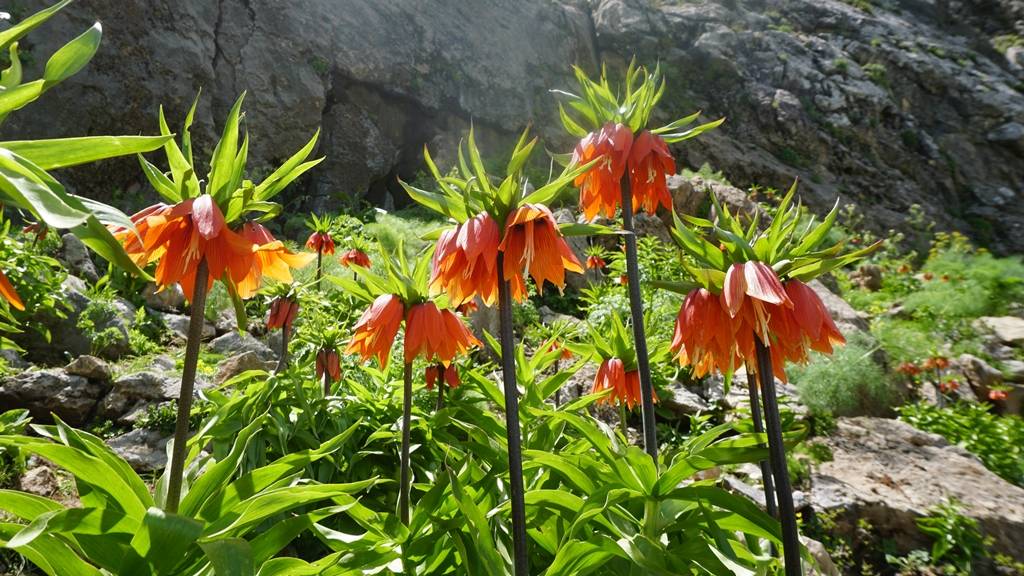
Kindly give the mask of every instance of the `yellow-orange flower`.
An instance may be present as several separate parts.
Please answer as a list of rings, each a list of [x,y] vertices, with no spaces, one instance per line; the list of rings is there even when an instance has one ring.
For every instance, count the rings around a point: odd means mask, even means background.
[[[405,314],[405,305],[399,297],[393,294],[385,294],[376,298],[363,314],[355,326],[353,336],[345,352],[359,354],[364,361],[376,355],[381,367],[386,367],[392,346]]]
[[[186,297],[191,300],[197,267],[204,258],[207,262],[209,273],[207,291],[213,282],[225,276],[237,284],[249,273],[255,262],[254,244],[228,228],[220,209],[208,194],[171,206],[159,205],[150,207],[135,215],[138,237],[130,231],[121,231],[120,236],[126,251],[134,256],[137,262],[148,263],[159,260],[154,276],[158,285],[163,286],[179,283]]]
[[[356,249],[350,249],[341,256],[339,260],[343,266],[348,267],[353,264],[365,268],[370,267],[371,262],[368,256],[360,250]]]
[[[713,294],[704,288],[698,288],[691,291],[686,297],[677,317],[671,348],[680,364],[684,366],[692,366],[695,377],[702,377],[716,370],[723,373],[731,373],[743,362],[736,354],[735,324],[724,306],[720,297]]]
[[[415,305],[410,309],[406,321],[406,327],[404,351],[405,362],[410,363],[418,356],[422,355],[427,362],[436,360],[447,367],[458,353],[466,353],[471,346],[479,345],[479,341],[475,338],[458,316],[450,310],[440,310],[432,301]]]
[[[504,236],[499,248],[504,254],[503,277],[511,283],[513,297],[520,302],[526,295],[524,274],[529,274],[536,283],[538,292],[542,293],[544,281],[549,281],[561,290],[565,284],[565,270],[583,273],[582,266],[564,239],[552,214],[548,208],[539,204],[525,204],[509,215]]]
[[[659,205],[670,211],[672,207],[672,200],[667,188],[666,177],[675,173],[675,162],[664,140],[646,130],[637,135],[633,143],[629,157],[629,170],[634,212],[638,212],[641,208],[649,214],[654,214]]]
[[[443,291],[454,306],[459,306],[479,295],[486,305],[492,305],[497,300],[498,284],[497,256],[501,235],[497,224],[488,213],[483,212],[452,229],[446,230],[439,239],[433,256],[430,289],[435,294]]]
[[[285,247],[281,241],[275,239],[265,227],[258,223],[248,222],[242,226],[241,236],[251,243],[255,245],[255,257],[253,264],[243,278],[235,281],[235,287],[239,296],[244,299],[251,297],[258,291],[261,285],[263,276],[267,276],[284,283],[291,283],[293,278],[289,268],[300,268],[306,266],[316,255],[309,253],[293,253]]]
[[[589,269],[600,269],[606,267],[606,262],[599,256],[593,255],[589,255],[586,261],[586,267]]]
[[[591,393],[598,393],[609,388],[613,391],[609,394],[598,401],[607,404],[625,404],[627,408],[632,409],[641,402],[641,390],[638,370],[627,371],[622,360],[618,358],[611,358],[603,361],[599,368],[592,387]],[[657,396],[652,394],[652,400],[657,403]]]
[[[573,164],[582,165],[600,158],[593,166],[574,180],[574,185],[580,189],[580,206],[587,220],[591,220],[600,213],[610,218],[614,217],[617,208],[621,202],[621,179],[626,169],[630,150],[633,143],[633,134],[629,128],[621,124],[606,123],[599,131],[590,133],[579,141],[574,151]]]
[[[0,271],[0,295],[12,305],[15,308],[22,311],[26,310],[24,304],[15,290],[13,286],[1,269]]]
[[[335,244],[333,239],[329,233],[323,232],[313,232],[308,238],[305,247],[315,252],[329,255],[333,255],[335,251]]]

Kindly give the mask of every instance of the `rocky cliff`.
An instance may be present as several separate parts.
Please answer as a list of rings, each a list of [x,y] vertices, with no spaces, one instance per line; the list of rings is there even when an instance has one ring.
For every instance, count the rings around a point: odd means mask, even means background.
[[[30,40],[36,73],[50,52],[97,19],[104,23],[104,45],[86,71],[7,122],[0,138],[155,132],[157,106],[163,103],[175,124],[201,87],[205,95],[197,119],[199,140],[211,147],[216,125],[238,93],[246,89],[253,164],[266,168],[300,146],[319,125],[324,130],[320,150],[329,160],[292,190],[286,200],[293,211],[329,206],[354,195],[383,205],[403,201],[394,184],[396,176],[413,177],[420,168],[423,144],[448,153],[472,121],[493,150],[531,121],[539,128],[549,149],[563,151],[572,143],[560,133],[550,88],[571,88],[569,64],[592,70],[603,60],[614,69],[634,55],[643,63],[660,62],[670,82],[662,108],[665,119],[700,109],[709,117],[727,116],[724,127],[675,150],[684,165],[712,164],[737,185],[786,186],[795,175],[803,180],[805,201],[818,210],[830,207],[837,196],[870,211],[867,223],[881,229],[904,226],[911,204],[919,204],[942,226],[964,229],[1001,252],[1024,251],[1024,47],[1024,4],[1019,0],[723,0],[717,1],[649,0],[427,0],[420,2],[361,0],[80,0]],[[63,175],[79,192],[107,199],[148,195],[135,163],[123,161]],[[41,0],[17,1],[14,18],[47,4]]]

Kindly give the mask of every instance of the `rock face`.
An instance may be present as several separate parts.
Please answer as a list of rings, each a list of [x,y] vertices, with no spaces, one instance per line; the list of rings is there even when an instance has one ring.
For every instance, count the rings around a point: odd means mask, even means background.
[[[801,175],[805,203],[823,211],[839,197],[872,209],[868,223],[884,231],[905,222],[910,204],[918,203],[943,226],[971,230],[1001,251],[1024,250],[1024,167],[1022,163],[1024,112],[1019,51],[995,52],[990,39],[1013,31],[1020,10],[1015,0],[996,0],[983,4],[895,0],[871,3],[867,11],[838,0],[673,1],[621,0],[550,0],[438,2],[426,10],[415,3],[385,3],[361,0],[171,2],[167,0],[93,0],[74,3],[32,38],[34,52],[45,55],[98,19],[104,23],[104,41],[96,58],[84,72],[7,121],[0,138],[45,137],[101,133],[156,132],[156,107],[163,103],[175,128],[200,86],[205,90],[196,118],[195,141],[201,152],[209,153],[221,119],[239,93],[247,89],[247,127],[252,136],[251,164],[258,172],[288,156],[322,126],[320,149],[328,160],[288,192],[287,202],[320,209],[352,194],[386,206],[405,201],[394,178],[414,178],[422,168],[422,145],[429,144],[444,165],[472,119],[484,150],[502,149],[531,120],[552,150],[566,151],[572,142],[560,130],[552,88],[572,88],[570,63],[592,71],[604,60],[614,71],[635,54],[644,63],[660,62],[670,81],[658,122],[700,109],[709,117],[728,116],[726,125],[676,149],[692,168],[708,162],[742,188],[753,183],[782,188]],[[101,169],[75,169],[61,176],[78,191],[105,199],[115,188],[126,192],[137,207],[155,200],[133,159],[109,162]],[[39,57],[27,65],[29,78],[37,77],[46,58]],[[49,4],[44,0],[29,0],[18,4],[26,13]]]
[[[985,534],[993,538],[993,551],[1009,554],[1019,561],[1024,560],[1024,490],[1005,481],[986,469],[974,456],[949,444],[939,436],[922,432],[903,422],[878,418],[861,417],[839,420],[837,430],[827,441],[833,453],[833,460],[822,464],[812,477],[811,504],[816,511],[837,512],[837,530],[855,530],[857,518],[867,518],[883,538],[891,538],[901,552],[930,546],[929,540],[916,529],[915,519],[925,515],[930,508],[951,497],[960,501],[965,514],[978,520]]]
[[[0,406],[9,407],[19,407],[28,409],[35,420],[50,421],[52,412],[72,426],[80,426],[89,420],[106,389],[101,383],[59,370],[26,371],[8,378],[0,379]]]

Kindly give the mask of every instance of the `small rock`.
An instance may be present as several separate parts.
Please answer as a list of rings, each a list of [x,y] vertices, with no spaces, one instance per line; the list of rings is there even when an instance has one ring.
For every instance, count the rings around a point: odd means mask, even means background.
[[[166,447],[170,438],[154,430],[136,429],[127,433],[108,440],[107,444],[135,470],[139,472],[151,472],[163,469],[167,463]]]
[[[863,289],[871,291],[879,291],[882,287],[882,270],[880,266],[871,264],[861,266],[853,273],[849,277],[851,282]]]
[[[663,400],[660,407],[671,411],[680,417],[695,415],[699,413],[707,412],[711,407],[700,395],[677,383],[671,388],[672,396]]]
[[[98,418],[114,420],[120,423],[128,423],[126,416],[151,403],[177,399],[180,392],[180,377],[172,374],[165,374],[149,371],[144,371],[122,377],[113,382],[112,388],[100,404],[97,413]],[[197,391],[205,386],[204,382],[196,381],[196,387]]]
[[[272,350],[249,333],[240,333],[236,331],[232,331],[216,338],[211,341],[208,348],[211,352],[224,355],[237,354],[244,352],[254,352],[260,357],[266,360],[271,360],[275,358],[275,354]]]
[[[10,349],[0,349],[0,357],[10,369],[21,370],[29,368],[31,364],[23,359],[17,351]]]
[[[183,309],[185,302],[185,297],[180,287],[177,283],[158,289],[154,283],[149,283],[143,289],[142,296],[146,306],[152,309],[165,312],[174,312]]]
[[[991,131],[986,135],[986,139],[990,142],[997,143],[1015,143],[1024,140],[1024,124],[1017,122],[1008,122]]]
[[[57,477],[54,471],[50,466],[42,465],[27,470],[18,480],[18,489],[25,492],[45,497],[51,497],[59,491],[59,486]]]
[[[813,565],[805,565],[805,574],[825,576],[839,576],[842,574],[835,565],[824,545],[818,541],[801,535],[800,540],[805,546],[812,557],[815,561]]]
[[[222,384],[237,375],[250,370],[261,370],[272,371],[276,366],[276,362],[271,360],[266,359],[256,352],[250,351],[246,351],[228,358],[219,363],[214,381],[218,385]]]
[[[92,380],[103,382],[109,382],[112,377],[112,372],[108,364],[101,359],[90,355],[83,355],[73,361],[64,368],[64,372],[71,375],[80,376]]]
[[[61,246],[58,253],[58,258],[65,266],[70,273],[91,283],[97,282],[99,278],[97,271],[86,246],[78,237],[71,233],[65,233],[61,238]]]
[[[0,405],[7,409],[24,408],[29,410],[35,421],[52,422],[51,412],[72,426],[80,426],[85,423],[93,411],[107,387],[95,381],[91,381],[83,377],[66,373],[61,369],[24,372],[8,378],[0,379]]]
[[[161,320],[168,330],[176,337],[182,340],[187,339],[190,322],[190,317],[185,315],[162,312],[154,310],[153,313]],[[215,337],[217,333],[215,326],[204,319],[204,324],[202,332],[202,340],[209,340]]]
[[[1024,361],[1012,359],[1011,360],[1007,360],[1002,363],[1003,369],[1002,373],[1005,381],[1017,383],[1024,383]]]
[[[956,361],[957,365],[974,390],[977,395],[982,398],[987,397],[989,391],[992,387],[1002,384],[1003,378],[1003,374],[998,370],[991,366],[983,360],[970,354],[962,354]]]
[[[1002,342],[1013,346],[1020,347],[1024,346],[1024,319],[1012,316],[1003,316],[1001,317],[981,317],[976,321],[979,326],[990,331]]]

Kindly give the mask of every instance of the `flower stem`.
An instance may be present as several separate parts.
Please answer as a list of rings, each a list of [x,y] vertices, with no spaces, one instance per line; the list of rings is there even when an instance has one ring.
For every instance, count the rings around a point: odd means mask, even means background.
[[[748,363],[747,368],[747,384],[754,431],[759,434],[764,434],[764,424],[761,410],[756,373]],[[761,471],[766,510],[772,516],[778,519],[778,511],[774,492],[775,488],[772,476],[772,468],[769,460],[760,460],[759,465]],[[773,544],[771,547],[773,555],[777,552]]]
[[[238,294],[236,289],[230,282],[226,282],[227,289],[236,317],[236,327],[239,332],[245,332],[248,328],[248,320],[245,308],[244,303]]]
[[[288,360],[288,351],[290,336],[290,327],[286,324],[282,326],[282,338],[278,364],[275,369],[275,373],[282,373],[287,368]]]
[[[208,267],[205,258],[199,261],[196,271],[191,306],[191,313],[186,345],[181,385],[177,405],[177,415],[172,450],[165,508],[167,512],[176,513],[180,502],[187,441],[189,434],[189,421],[203,327],[205,322],[205,306],[207,293]]]
[[[412,362],[407,362],[404,367],[403,388],[403,405],[402,428],[400,486],[399,503],[399,512],[401,520],[404,525],[409,525],[410,519],[411,470],[410,461],[410,435],[412,399]]]
[[[619,418],[620,430],[623,437],[624,441],[629,442],[628,430],[627,425],[627,417],[625,405],[620,403],[619,406]]]
[[[630,307],[640,383],[643,431],[645,449],[657,465],[658,448],[655,424],[655,417],[653,401],[653,392],[644,324],[642,295],[640,289],[640,283],[636,236],[634,232],[633,213],[633,202],[628,172],[621,179],[623,229],[625,233],[626,261]]]
[[[789,479],[784,447],[771,358],[769,350],[762,342],[759,336],[755,333],[754,337],[758,367],[757,371],[762,391],[769,448],[769,458],[775,482],[783,537],[783,552],[786,576],[798,576],[802,574],[800,555],[800,546],[791,486]]]
[[[438,395],[435,410],[440,411],[444,406],[444,393],[446,384],[443,375],[444,377],[443,364],[442,367],[439,367],[439,374],[442,375],[438,377]]]
[[[525,510],[525,494],[522,467],[521,435],[518,408],[518,392],[516,378],[511,289],[508,281],[503,278],[499,280],[499,312],[502,370],[504,389],[508,449],[510,498],[512,521],[514,576],[528,576],[529,572]],[[499,252],[496,267],[499,271],[503,270],[503,254]]]
[[[317,291],[322,291],[321,283],[320,282],[322,274],[322,249],[318,248],[317,253],[317,262],[315,282],[317,287]]]

